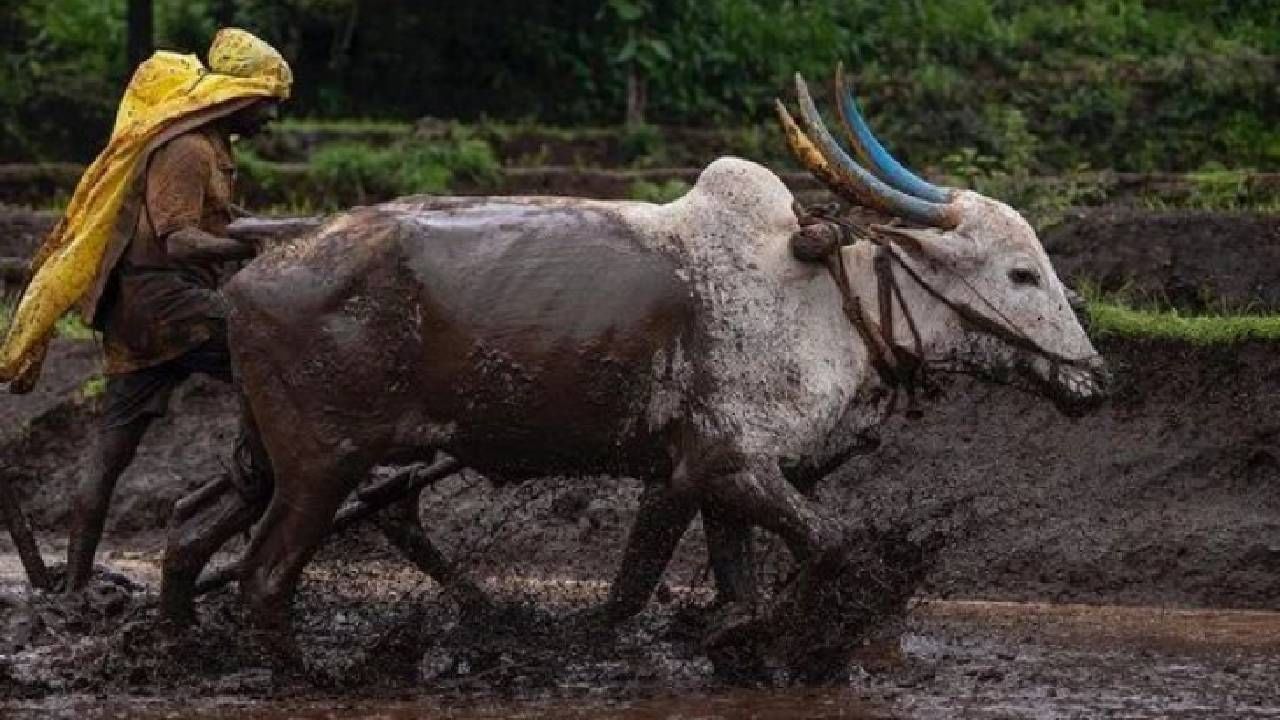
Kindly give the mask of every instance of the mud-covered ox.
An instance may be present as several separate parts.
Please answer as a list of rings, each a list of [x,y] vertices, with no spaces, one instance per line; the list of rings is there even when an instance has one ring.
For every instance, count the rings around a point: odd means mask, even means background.
[[[287,637],[293,588],[343,500],[374,465],[428,460],[441,450],[492,478],[514,480],[564,474],[631,476],[647,484],[612,602],[645,596],[699,507],[714,518],[722,554],[748,525],[780,534],[802,565],[839,552],[842,524],[800,493],[787,478],[828,468],[880,414],[889,367],[943,365],[1005,376],[1017,370],[1066,406],[1088,403],[1101,395],[1102,363],[1070,307],[1067,296],[1032,228],[1009,206],[973,192],[931,186],[897,164],[873,138],[848,95],[841,108],[855,148],[869,171],[846,155],[824,128],[802,82],[797,81],[806,135],[779,105],[790,146],[802,162],[837,193],[903,221],[868,230],[877,240],[839,248],[830,264],[799,262],[790,243],[800,230],[791,193],[770,170],[742,159],[722,158],[706,168],[689,194],[666,205],[553,198],[412,198],[351,211],[312,235],[256,260],[228,285],[230,343],[256,448],[272,468],[276,484],[243,562],[242,593],[254,622],[276,638]],[[202,554],[253,522],[263,510],[247,502],[192,541]],[[184,603],[195,574],[190,566],[165,576],[166,595]]]

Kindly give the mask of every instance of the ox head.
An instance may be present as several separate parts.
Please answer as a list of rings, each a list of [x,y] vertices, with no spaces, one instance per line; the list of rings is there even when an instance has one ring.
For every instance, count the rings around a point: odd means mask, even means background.
[[[795,76],[803,131],[779,100],[776,107],[791,150],[798,160],[840,197],[904,220],[870,228],[909,280],[919,284],[921,295],[937,307],[926,338],[935,357],[925,360],[999,378],[1026,378],[1068,412],[1095,405],[1104,396],[1107,370],[1077,319],[1069,298],[1033,228],[1010,206],[975,192],[941,187],[921,179],[893,158],[871,132],[838,67],[835,79],[835,91],[846,136],[861,162],[851,159],[826,128],[800,75]],[[850,289],[863,296],[873,293],[866,287]],[[846,258],[855,248],[845,248]]]

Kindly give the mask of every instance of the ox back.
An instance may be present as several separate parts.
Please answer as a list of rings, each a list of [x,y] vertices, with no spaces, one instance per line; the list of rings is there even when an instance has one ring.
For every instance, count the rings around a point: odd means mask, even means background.
[[[409,200],[356,210],[331,222],[314,235],[254,262],[228,285],[230,339],[237,371],[258,425],[273,428],[267,441],[272,456],[318,444],[376,463],[417,459],[441,449],[492,477],[515,479],[561,473],[666,476],[672,468],[667,438],[675,419],[656,425],[648,420],[678,357],[695,350],[696,305],[672,258],[642,243],[609,206],[547,199],[441,198]]]

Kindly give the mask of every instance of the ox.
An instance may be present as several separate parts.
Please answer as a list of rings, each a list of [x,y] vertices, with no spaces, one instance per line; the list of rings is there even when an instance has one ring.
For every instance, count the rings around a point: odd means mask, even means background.
[[[745,160],[723,157],[706,168],[689,194],[666,205],[553,198],[408,198],[342,214],[311,235],[259,258],[228,284],[230,342],[254,449],[275,475],[270,501],[226,500],[217,519],[188,519],[202,530],[169,554],[203,563],[214,548],[261,517],[244,559],[240,586],[253,622],[288,651],[290,600],[298,578],[354,484],[375,465],[417,462],[444,452],[497,481],[569,474],[631,476],[647,484],[610,601],[615,618],[638,610],[699,507],[705,509],[723,558],[753,525],[780,535],[802,566],[839,554],[843,524],[805,497],[788,479],[827,471],[883,413],[887,386],[922,368],[945,365],[994,377],[1026,377],[1066,409],[1087,406],[1103,395],[1104,365],[1086,335],[1033,229],[1011,207],[983,195],[928,184],[897,163],[872,136],[838,73],[841,115],[862,165],[850,158],[825,128],[802,80],[796,77],[803,131],[779,102],[780,119],[795,157],[840,196],[896,219],[863,230],[869,241],[831,248],[826,267],[794,258],[791,239],[801,233],[791,193],[771,171]],[[168,610],[190,602],[191,561],[165,576]]]

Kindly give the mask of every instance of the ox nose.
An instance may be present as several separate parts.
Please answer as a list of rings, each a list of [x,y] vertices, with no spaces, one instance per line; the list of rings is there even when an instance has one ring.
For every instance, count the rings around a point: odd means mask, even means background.
[[[1113,380],[1111,373],[1102,357],[1096,356],[1090,360],[1061,366],[1058,373],[1058,404],[1064,413],[1074,416],[1079,416],[1097,408],[1104,402],[1110,393]]]

